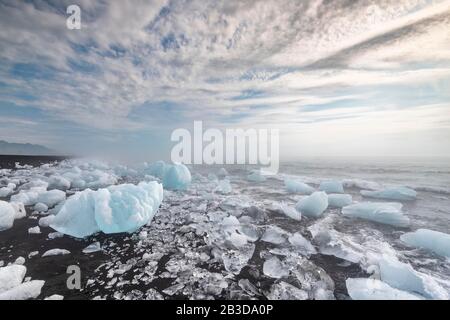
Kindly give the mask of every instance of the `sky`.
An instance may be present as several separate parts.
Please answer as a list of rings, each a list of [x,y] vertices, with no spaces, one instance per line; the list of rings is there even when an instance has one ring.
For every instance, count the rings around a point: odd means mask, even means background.
[[[0,0],[0,140],[41,144],[66,153],[79,153],[102,150],[138,153],[153,158],[166,158],[173,144],[169,136],[175,128],[192,129],[194,121],[203,121],[205,128],[231,128],[280,129],[280,158],[295,159],[304,156],[450,156],[450,1],[410,0],[380,0],[374,1],[332,0],[288,1],[280,0],[248,1],[170,0],[140,1],[40,0],[30,1]],[[66,7],[76,3],[81,9],[81,30],[71,30],[66,27]]]

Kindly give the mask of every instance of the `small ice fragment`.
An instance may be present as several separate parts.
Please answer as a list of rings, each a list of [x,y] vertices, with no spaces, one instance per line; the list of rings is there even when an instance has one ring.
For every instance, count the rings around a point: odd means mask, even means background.
[[[87,254],[100,251],[102,250],[100,243],[101,242],[94,242],[82,250],[83,253]]]
[[[38,223],[40,227],[49,227],[52,222],[53,224],[54,218],[55,220],[55,215],[51,215],[44,217],[40,218]]]
[[[313,193],[316,190],[310,186],[302,182],[291,179],[286,179],[284,182],[288,192],[293,193],[297,193],[309,195]]]
[[[57,249],[52,249],[45,252],[42,256],[43,257],[53,256],[60,255],[65,255],[70,254],[70,251],[69,251],[65,249],[61,249],[55,248]]]
[[[25,263],[25,258],[21,256],[19,257],[15,260],[14,264],[19,265],[24,265]]]
[[[263,267],[263,272],[267,277],[278,279],[289,276],[289,271],[277,257],[272,257],[270,258],[264,262]]]
[[[344,207],[352,204],[352,196],[348,194],[329,194],[328,197],[329,206],[331,207],[338,208],[342,208]]]
[[[31,281],[22,283],[6,291],[0,293],[0,300],[21,300],[32,299],[37,298],[40,294],[45,281],[39,280],[33,280]]]
[[[296,205],[296,209],[302,213],[300,214],[310,217],[320,217],[327,208],[328,206],[328,195],[324,192],[316,192],[311,195],[300,200]]]
[[[279,203],[274,203],[272,207],[273,207],[274,211],[280,212],[288,217],[293,219],[297,221],[300,221],[301,219],[301,213],[298,211],[293,207],[283,202]]]
[[[343,185],[341,181],[331,180],[327,181],[323,181],[320,183],[319,190],[322,191],[327,192],[325,193],[330,194],[335,193],[340,194],[344,193],[344,190]]]
[[[232,187],[229,180],[227,179],[225,179],[218,182],[218,186],[215,189],[216,192],[223,194],[227,194],[232,192]]]
[[[28,257],[29,259],[39,254],[39,251],[32,251],[34,252],[30,252],[28,255]]]
[[[169,165],[164,175],[163,180],[163,184],[164,188],[171,190],[186,190],[190,184],[192,179],[191,174],[189,170],[185,165],[181,164],[175,164],[173,165]]]
[[[381,203],[363,202],[344,207],[342,210],[342,215],[355,218],[360,218],[376,222],[395,226],[400,227],[407,227],[410,222],[409,218],[403,214],[402,210],[402,205],[399,203]]]
[[[53,232],[48,234],[48,238],[52,240],[58,238],[60,238],[64,236],[64,234],[60,232]]]
[[[38,226],[30,228],[28,230],[29,235],[30,234],[40,234],[41,232],[40,227]]]
[[[261,239],[263,241],[278,245],[285,243],[288,237],[288,233],[284,230],[276,226],[269,226],[266,230]]]
[[[414,232],[407,233],[403,234],[400,238],[402,241],[411,246],[416,247],[427,249],[432,251],[440,255],[450,258],[450,235],[445,233],[440,232],[426,229],[419,229]]]
[[[416,200],[417,196],[417,192],[415,190],[405,187],[393,187],[391,188],[387,188],[383,190],[373,191],[361,190],[361,195],[367,197],[383,199],[399,201],[411,201]]]
[[[295,233],[288,238],[288,239],[291,244],[296,247],[308,254],[317,254],[316,250],[309,241],[305,238],[299,233]]]
[[[13,207],[10,203],[4,201],[0,201],[0,231],[6,230],[12,227],[14,222],[15,216],[15,211]]]
[[[63,300],[64,298],[64,296],[56,294],[54,294],[48,297],[44,298],[44,300]]]
[[[379,280],[374,279],[358,278],[350,278],[346,280],[346,286],[350,297],[354,300],[421,300],[424,299],[417,295],[391,287],[386,283]]]
[[[48,210],[48,206],[45,204],[40,202],[36,204],[35,203],[34,209],[35,211],[40,212],[47,212]]]
[[[309,297],[307,292],[292,285],[282,281],[281,282],[273,284],[270,291],[267,295],[268,300],[307,300]]]

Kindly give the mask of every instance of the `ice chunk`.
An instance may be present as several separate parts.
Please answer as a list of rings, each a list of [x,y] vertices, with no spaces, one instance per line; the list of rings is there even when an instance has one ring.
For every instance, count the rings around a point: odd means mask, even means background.
[[[445,233],[435,231],[426,229],[419,229],[414,232],[403,234],[400,238],[402,241],[411,246],[416,247],[427,249],[432,251],[440,255],[450,258],[450,235]]]
[[[40,227],[38,226],[30,228],[28,230],[29,235],[30,234],[40,234],[41,232]]]
[[[344,193],[344,190],[342,182],[340,181],[332,180],[328,180],[330,181],[323,181],[320,183],[319,190],[322,191],[326,192],[328,194],[337,193],[339,194]]]
[[[275,203],[272,205],[272,209],[285,215],[290,218],[295,219],[293,220],[300,221],[301,219],[301,213],[294,208],[283,202],[279,203]]]
[[[276,257],[272,257],[270,258],[264,262],[263,267],[263,274],[271,278],[279,279],[285,277],[289,276],[289,271],[280,260]]]
[[[48,188],[50,189],[54,189],[65,190],[70,189],[71,183],[69,180],[61,176],[57,175],[52,175],[54,176],[50,176],[48,180]]]
[[[266,181],[266,177],[262,174],[261,170],[253,170],[247,177],[248,180],[254,182],[258,182],[258,183]]]
[[[100,243],[101,242],[94,242],[82,250],[83,253],[87,254],[97,252],[102,250]]]
[[[63,300],[64,298],[64,296],[56,294],[54,294],[48,297],[44,298],[44,300]]]
[[[296,205],[296,209],[302,213],[300,214],[310,217],[320,217],[327,208],[328,206],[328,195],[324,192],[316,192],[311,195],[300,200]]]
[[[8,290],[21,284],[23,280],[27,270],[25,266],[21,265],[14,264],[4,267],[0,267],[0,293]]]
[[[299,233],[294,233],[294,234],[290,236],[288,240],[293,246],[298,248],[303,252],[307,254],[315,254],[317,253],[315,249],[310,242]]]
[[[402,204],[398,203],[383,203],[363,202],[344,207],[342,210],[343,215],[350,217],[356,218],[360,218],[376,222],[390,225],[400,227],[407,227],[410,222],[409,218],[403,214],[402,210]]]
[[[364,197],[367,197],[383,199],[401,201],[411,201],[417,199],[417,192],[412,189],[405,187],[392,187],[394,188],[389,188],[382,190],[376,191],[372,191],[362,190],[361,193]]]
[[[7,183],[9,184],[5,187],[0,188],[0,197],[6,197],[8,196],[13,192],[16,187],[17,186],[13,183]]]
[[[70,251],[69,251],[65,249],[61,249],[55,248],[57,249],[52,249],[45,252],[42,256],[43,257],[53,256],[60,255],[65,255],[70,254]]]
[[[314,188],[313,188],[306,184],[302,182],[291,179],[286,179],[284,182],[288,192],[293,193],[297,193],[310,195],[314,192]]]
[[[48,206],[45,204],[40,202],[36,204],[35,203],[34,209],[35,211],[42,212],[47,212],[48,210]]]
[[[328,197],[328,202],[330,207],[341,208],[352,204],[352,196],[348,194],[329,194]]]
[[[218,175],[220,177],[225,177],[229,175],[229,174],[225,168],[221,168],[218,172],[217,176]]]
[[[19,257],[15,260],[14,264],[18,265],[22,265],[25,264],[25,258],[21,256]]]
[[[26,216],[26,211],[24,206],[23,203],[17,202],[10,202],[10,205],[14,208],[15,212],[15,219],[20,219]]]
[[[271,290],[267,296],[268,300],[307,300],[309,297],[307,292],[292,285],[282,281],[280,283],[276,283],[272,285]]]
[[[427,298],[434,299],[448,300],[449,298],[447,291],[435,280],[430,276],[416,271],[408,264],[400,262],[397,258],[385,255],[379,262],[380,276],[381,280],[393,287],[402,290],[421,295]]]
[[[44,217],[40,218],[38,223],[40,227],[49,227],[52,222],[54,221],[55,217],[55,215],[51,215]]]
[[[64,191],[58,190],[54,190],[46,191],[46,192],[39,194],[35,202],[39,202],[44,204],[48,207],[52,207],[66,199],[66,195]]]
[[[191,175],[189,169],[185,165],[181,164],[167,165],[167,169],[164,175],[163,182],[163,187],[172,190],[185,190],[190,185],[191,181]]]
[[[224,179],[224,180],[219,181],[218,185],[215,189],[216,192],[223,194],[227,194],[232,192],[232,187],[228,179]]]
[[[167,166],[165,162],[163,161],[158,161],[152,164],[151,164],[147,170],[148,173],[152,175],[161,179],[163,178],[167,170]]]
[[[40,294],[45,281],[39,280],[34,280],[27,282],[25,282],[6,291],[0,293],[0,300],[23,300],[37,298]]]
[[[269,226],[265,231],[261,239],[263,241],[278,245],[285,243],[289,235],[286,231],[276,226]]]
[[[127,184],[117,185],[95,191],[88,189],[78,193],[69,198],[62,207],[51,224],[52,228],[58,231],[75,237],[82,238],[100,231],[108,233],[133,232],[147,223],[152,219],[161,204],[163,196],[163,192],[162,185],[154,181],[149,182],[142,182],[137,185]]]
[[[350,278],[346,280],[346,286],[350,297],[354,300],[421,300],[421,297],[392,287],[385,283],[379,280],[374,279],[358,278],[352,279]]]
[[[6,230],[12,227],[13,225],[16,213],[13,206],[10,203],[3,201],[0,200],[0,231]]]

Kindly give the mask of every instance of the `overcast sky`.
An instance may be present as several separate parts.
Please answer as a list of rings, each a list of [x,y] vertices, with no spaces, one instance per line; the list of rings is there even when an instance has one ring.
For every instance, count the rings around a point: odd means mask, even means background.
[[[281,157],[289,159],[306,155],[373,156],[395,155],[418,156],[450,156],[450,1],[384,0],[369,1],[337,0],[191,1],[4,1],[0,1],[0,140],[37,143],[68,152],[90,149],[138,149],[153,155],[165,152],[171,148],[170,133],[175,128],[192,128],[193,120],[203,120],[206,127],[227,128],[280,128]],[[81,9],[81,30],[66,29],[66,6],[77,3]]]

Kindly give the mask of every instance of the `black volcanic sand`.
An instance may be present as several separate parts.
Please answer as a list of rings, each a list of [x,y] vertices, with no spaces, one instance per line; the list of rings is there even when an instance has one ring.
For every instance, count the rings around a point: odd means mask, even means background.
[[[117,234],[111,235],[99,234],[83,239],[77,239],[66,235],[60,238],[50,240],[47,235],[55,231],[50,228],[40,227],[42,234],[29,234],[28,229],[38,224],[39,215],[32,215],[32,208],[27,207],[27,217],[13,221],[14,225],[11,229],[0,232],[0,260],[6,265],[13,262],[20,256],[24,257],[27,270],[26,276],[34,280],[45,280],[39,300],[54,294],[64,295],[64,299],[90,299],[97,297],[113,298],[115,288],[106,289],[102,282],[107,283],[110,279],[106,278],[108,270],[100,265],[111,260],[112,254],[124,262],[130,259],[136,258],[140,259],[134,249],[135,240],[128,234]],[[324,269],[335,282],[335,295],[337,299],[349,299],[345,284],[345,280],[350,277],[368,277],[358,265],[349,263],[338,258],[316,254],[309,259],[318,266]],[[260,277],[263,262],[259,253],[272,245],[257,240],[255,251],[247,266],[243,268],[240,274],[236,276],[236,282],[240,279],[248,279],[253,283],[258,282],[259,289],[268,290],[273,283],[273,279]],[[130,292],[135,289],[144,292],[151,288],[156,290],[166,299],[188,299],[189,297],[180,295],[168,296],[161,291],[173,285],[175,278],[156,278],[149,283],[125,284],[126,291]],[[22,157],[0,156],[0,168],[13,168],[16,162],[35,166],[61,159],[61,157]],[[66,283],[69,276],[66,269],[71,265],[80,266],[82,290],[68,289]],[[114,249],[85,254],[81,251],[95,241],[99,241],[102,247],[114,243]],[[41,257],[44,252],[56,248],[69,250],[71,254],[46,257]],[[170,252],[160,258],[155,276],[165,271],[165,265],[171,257]],[[212,272],[223,270],[223,265],[217,263],[198,266]],[[127,273],[131,279],[140,272],[141,262],[137,262]],[[88,279],[94,279],[99,280],[90,286],[86,286]],[[204,240],[199,236],[197,242],[199,247],[204,245]],[[224,292],[216,299],[226,299],[228,293]],[[170,231],[176,236],[179,227],[175,226]],[[40,252],[29,259],[28,254],[34,251]],[[159,224],[158,214],[151,224]],[[263,295],[258,299],[266,299]]]
[[[59,161],[70,158],[63,156],[27,156],[17,155],[19,156],[11,155],[0,155],[0,169],[14,169],[17,162],[21,165],[30,165],[34,167],[42,165],[51,162],[55,161]]]

